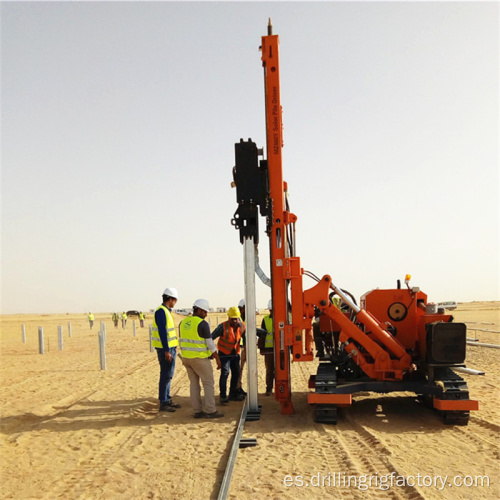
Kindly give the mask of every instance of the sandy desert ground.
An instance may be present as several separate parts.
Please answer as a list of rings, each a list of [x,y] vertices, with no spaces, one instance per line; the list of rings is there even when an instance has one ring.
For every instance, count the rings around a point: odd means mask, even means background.
[[[1,499],[208,499],[217,497],[243,403],[233,402],[221,409],[226,417],[215,421],[193,419],[189,401],[189,385],[184,367],[178,363],[172,391],[183,407],[174,413],[157,413],[158,362],[149,347],[148,319],[144,329],[137,328],[134,336],[130,319],[126,330],[112,328],[109,314],[97,314],[95,327],[91,332],[85,315],[22,315],[1,317]],[[307,399],[309,374],[316,372],[316,363],[293,363],[295,415],[281,415],[279,406],[272,397],[258,396],[263,409],[260,421],[246,423],[243,437],[257,438],[258,446],[239,450],[229,495],[232,499],[342,498],[367,499],[499,499],[500,350],[469,345],[467,366],[486,371],[486,376],[466,376],[472,398],[480,400],[480,411],[474,412],[467,427],[445,426],[437,415],[417,403],[411,394],[372,395],[365,393],[357,396],[352,407],[342,410],[337,427],[315,423]],[[500,302],[475,302],[462,304],[453,314],[457,321],[468,322],[469,336],[500,345]],[[107,370],[100,370],[98,336],[99,320],[107,322]],[[38,354],[38,326],[44,327],[45,355]],[[384,488],[392,478],[407,477],[410,484]],[[57,326],[63,326],[64,350],[58,348]],[[264,387],[264,365],[259,357],[259,389]],[[357,486],[337,485],[350,476],[359,478]],[[21,325],[25,324],[26,344],[22,342]],[[72,337],[68,332],[68,321],[72,327]]]

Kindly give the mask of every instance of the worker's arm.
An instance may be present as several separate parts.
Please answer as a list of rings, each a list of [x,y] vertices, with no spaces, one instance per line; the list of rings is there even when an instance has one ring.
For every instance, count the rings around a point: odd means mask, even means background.
[[[217,365],[217,369],[221,369],[221,364],[215,344],[211,334],[210,333],[210,327],[206,321],[202,321],[198,326],[198,335],[205,340],[207,347],[211,352],[213,357],[216,361]],[[217,330],[218,326],[216,329]]]
[[[264,336],[264,338],[267,334],[268,333],[266,329],[262,328],[256,328],[256,333],[257,337],[261,337]]]
[[[155,313],[155,321],[158,328],[159,335],[163,346],[166,352],[170,350],[169,349],[166,324],[167,326],[167,319],[164,310],[160,308]]]
[[[264,337],[268,334],[266,326],[265,321],[263,318],[260,328],[256,328],[256,331],[257,337]]]
[[[215,328],[211,335],[211,338],[214,340],[223,335],[223,323],[221,323]]]

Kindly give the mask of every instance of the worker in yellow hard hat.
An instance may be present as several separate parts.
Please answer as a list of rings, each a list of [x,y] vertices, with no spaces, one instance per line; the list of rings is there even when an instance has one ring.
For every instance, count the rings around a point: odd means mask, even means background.
[[[246,398],[238,392],[238,382],[240,374],[240,358],[241,340],[245,330],[245,326],[241,319],[241,314],[238,307],[231,307],[228,311],[228,320],[218,325],[212,333],[212,340],[218,339],[217,347],[221,365],[221,370],[219,383],[220,393],[220,401],[223,405],[229,401],[241,401]],[[227,393],[227,380],[231,371],[231,378],[229,392],[229,396]]]

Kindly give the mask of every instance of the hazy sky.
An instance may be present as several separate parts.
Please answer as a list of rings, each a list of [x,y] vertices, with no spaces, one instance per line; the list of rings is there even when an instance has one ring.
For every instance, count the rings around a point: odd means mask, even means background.
[[[230,221],[236,208],[236,191],[230,188],[235,142],[247,137],[265,147],[263,72],[258,48],[270,17],[280,40],[282,102],[284,111],[284,177],[289,186],[291,210],[297,215],[297,247],[303,268],[320,276],[330,273],[335,283],[358,297],[372,288],[391,288],[408,272],[432,301],[499,300],[499,3],[221,2],[69,2],[57,3],[1,2],[2,233],[2,313],[107,311],[156,308],[167,285],[179,288],[179,307],[190,307],[196,298],[207,298],[213,307],[235,305],[244,294],[243,248]],[[262,268],[269,274],[268,241],[263,233],[259,250]],[[259,282],[256,305],[264,308],[271,293]],[[315,284],[305,277],[305,288]]]

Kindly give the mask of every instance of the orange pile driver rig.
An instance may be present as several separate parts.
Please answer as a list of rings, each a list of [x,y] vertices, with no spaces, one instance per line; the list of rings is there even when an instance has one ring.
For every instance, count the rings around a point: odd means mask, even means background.
[[[335,285],[329,275],[319,278],[301,268],[300,258],[295,254],[295,225],[297,218],[290,210],[287,198],[287,184],[283,181],[282,160],[282,110],[280,96],[279,37],[273,34],[270,20],[267,36],[263,36],[261,49],[265,80],[265,95],[267,160],[258,158],[264,154],[251,139],[235,144],[235,165],[233,175],[238,205],[232,223],[239,231],[241,243],[250,236],[258,244],[258,212],[267,219],[267,234],[270,240],[270,260],[274,331],[275,376],[275,397],[285,415],[293,412],[291,385],[291,361],[302,362],[320,360],[317,374],[310,379],[308,402],[315,405],[315,421],[336,424],[338,407],[352,405],[352,394],[362,391],[385,393],[400,391],[413,392],[432,408],[441,413],[446,424],[467,425],[470,411],[478,409],[478,401],[470,400],[466,382],[454,372],[453,367],[464,367],[466,347],[466,325],[455,322],[443,309],[436,311],[427,301],[427,295],[415,287],[409,287],[409,275],[404,286],[388,290],[377,289],[363,295],[358,306],[353,296]],[[311,277],[318,282],[311,289],[303,290],[303,275]]]

